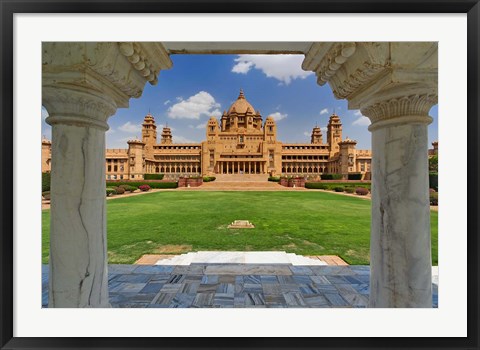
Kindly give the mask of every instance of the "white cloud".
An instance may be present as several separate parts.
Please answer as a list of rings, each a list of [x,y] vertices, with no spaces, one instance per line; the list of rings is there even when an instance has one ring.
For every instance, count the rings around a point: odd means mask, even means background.
[[[279,121],[283,119],[287,118],[288,114],[283,114],[279,112],[276,112],[271,114],[268,116],[274,117],[272,118],[276,121]]]
[[[167,105],[172,102],[170,100],[166,100],[164,103],[164,105]]]
[[[199,129],[205,129],[206,127],[206,123],[202,123],[200,124],[199,124],[194,128]]]
[[[308,137],[312,136],[311,135],[311,133],[307,131],[306,131],[302,134]]]
[[[325,108],[320,111],[320,115],[327,114],[328,113],[328,109],[326,108]]]
[[[118,129],[124,132],[134,133],[142,131],[141,130],[141,126],[139,125],[132,124],[131,122],[127,122],[119,127]]]
[[[236,62],[231,71],[240,74],[246,74],[253,68],[260,70],[268,77],[274,78],[287,85],[294,79],[303,79],[314,73],[312,72],[302,71],[301,64],[304,58],[303,55],[239,55],[234,61]]]
[[[204,91],[200,91],[200,92],[192,96],[185,100],[181,100],[177,103],[173,105],[169,108],[167,112],[169,118],[176,119],[199,119],[201,115],[212,116],[220,116],[221,112],[217,109],[220,107],[220,104],[216,103],[214,98],[209,93]]]
[[[107,136],[108,134],[112,134],[116,132],[115,131],[113,128],[110,128],[110,129],[106,131]]]
[[[238,63],[232,68],[232,72],[240,74],[247,74],[254,64],[253,62],[243,61],[242,61]],[[238,62],[238,58],[234,60],[237,62]]]
[[[320,128],[322,132],[326,133],[328,129],[327,127],[322,127]]]
[[[353,113],[353,115],[359,117],[354,121],[353,121],[352,125],[366,126],[370,125],[370,119],[367,117],[363,116],[359,110],[358,110]]]

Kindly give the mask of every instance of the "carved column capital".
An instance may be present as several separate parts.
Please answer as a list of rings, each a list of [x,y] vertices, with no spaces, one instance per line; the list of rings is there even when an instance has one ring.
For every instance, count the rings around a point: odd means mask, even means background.
[[[422,94],[408,95],[386,100],[369,105],[361,109],[362,114],[370,119],[372,124],[368,127],[370,131],[393,124],[420,123],[430,124],[433,120],[428,114],[432,106],[438,103],[438,98],[436,94]]]
[[[73,124],[87,124],[101,128],[108,129],[106,121],[119,108],[128,106],[130,97],[141,97],[146,81],[153,85],[157,83],[160,70],[170,68],[172,64],[167,51],[161,43],[111,42],[79,42],[51,43],[47,42],[42,44],[42,80],[43,104],[47,109],[50,116],[47,120],[50,124],[62,122]]]

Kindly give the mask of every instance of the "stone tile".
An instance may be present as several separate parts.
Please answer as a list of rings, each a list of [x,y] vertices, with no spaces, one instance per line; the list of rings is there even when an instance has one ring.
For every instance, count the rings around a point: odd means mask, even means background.
[[[205,272],[206,275],[219,275],[223,274],[240,275],[291,275],[292,273],[288,266],[278,265],[226,265],[211,265],[206,267]]]
[[[167,283],[170,279],[170,275],[153,275],[150,281],[151,282]]]
[[[370,291],[369,284],[352,284],[352,287],[360,294],[365,295],[369,295]]]
[[[293,278],[292,276],[285,276],[281,275],[283,276],[277,276],[278,279],[280,284],[295,284],[296,282]]]
[[[314,284],[318,291],[323,294],[324,293],[338,293],[338,291],[335,287],[334,285],[328,284],[330,285],[320,284]]]
[[[199,307],[212,306],[213,304],[214,297],[215,293],[211,292],[208,292],[204,293],[197,293],[192,304],[193,307]]]
[[[261,280],[260,276],[256,275],[246,275],[248,276],[243,276],[244,283],[247,284],[260,284],[261,282]]]
[[[307,306],[307,305],[302,296],[299,292],[287,292],[282,294],[288,306],[303,307]]]
[[[311,307],[324,307],[329,305],[329,303],[325,296],[316,294],[313,294],[309,295],[302,295],[303,298],[306,304]]]
[[[169,284],[178,284],[183,283],[183,282],[185,279],[185,275],[180,275],[172,274],[167,282]]]
[[[279,295],[282,293],[281,286],[281,285],[277,283],[278,284],[262,284],[263,292],[266,295]]]
[[[185,275],[185,277],[184,282],[187,283],[196,282],[200,283],[202,281],[203,277],[203,275]]]
[[[235,290],[235,286],[234,284],[226,283],[220,283],[217,288],[216,291],[216,293],[228,294],[232,294],[232,297]]]
[[[147,284],[146,285],[140,292],[141,293],[158,293],[162,288],[164,284],[159,282],[151,282]]]
[[[224,283],[235,284],[236,282],[236,276],[232,275],[219,275],[218,278],[218,282],[220,283]],[[242,278],[244,277],[242,276],[238,276]]]
[[[134,273],[145,274],[161,274],[165,275],[167,274],[171,274],[174,269],[174,266],[150,265],[141,265],[134,269]]]
[[[265,301],[264,297],[262,293],[245,293],[245,306],[248,307],[252,306],[265,305]]]
[[[146,283],[130,283],[124,282],[126,283],[122,283],[118,284],[115,288],[110,289],[110,291],[115,292],[130,292],[137,293],[141,291],[146,285]]]
[[[205,275],[202,277],[201,284],[218,284],[219,282],[219,276],[217,275]]]
[[[216,290],[218,286],[218,284],[200,284],[197,291],[199,293],[212,292],[212,293],[216,292]]]
[[[368,305],[368,298],[363,295],[359,294],[351,293],[340,293],[344,300],[345,299],[348,304],[354,307],[367,307]]]
[[[108,273],[111,274],[128,274],[133,272],[138,266],[139,265],[128,265],[120,264],[122,265],[109,264],[108,267]]]
[[[289,292],[300,292],[300,286],[297,284],[280,284],[280,288],[282,292],[282,293]]]
[[[250,284],[236,284],[235,287],[235,293],[262,293],[263,291],[262,285],[260,284],[252,284],[248,283]]]
[[[300,293],[303,295],[315,295],[320,293],[317,287],[312,283],[313,284],[303,285],[305,284],[299,285]]]
[[[214,307],[218,306],[221,307],[233,307],[234,305],[234,294],[232,293],[216,293],[214,297],[213,304]]]
[[[267,306],[282,305],[286,304],[285,298],[284,298],[282,294],[266,294],[264,295],[265,303]]]
[[[294,282],[300,284],[307,284],[312,283],[310,276],[300,275],[294,275],[293,278]]]
[[[347,294],[356,294],[358,293],[357,290],[352,287],[352,285],[348,284],[335,284],[336,289],[342,294],[344,293]]]
[[[169,306],[171,303],[176,294],[177,293],[165,293],[159,292],[151,303],[154,304],[159,304]]]
[[[310,267],[304,266],[289,266],[290,269],[294,275],[313,275],[314,273]]]
[[[313,283],[318,284],[331,284],[329,280],[324,276],[310,276],[310,280],[311,279]]]
[[[184,283],[180,289],[179,288],[179,293],[194,294],[196,294],[199,288],[200,284],[200,282],[195,282],[191,283]]]
[[[177,293],[173,298],[169,306],[169,307],[174,308],[187,308],[191,306],[195,298],[196,294],[182,293]]]
[[[193,265],[185,266],[184,265],[185,268],[183,273],[181,274],[198,275],[203,275],[205,270],[205,265],[197,265],[191,264]],[[177,268],[179,268],[179,266],[177,266],[174,271],[173,273],[177,273]],[[181,271],[180,268],[179,271]]]
[[[234,307],[237,308],[241,308],[245,307],[245,294],[243,293],[239,294],[234,294]]]
[[[267,284],[278,284],[279,282],[277,278],[277,276],[273,275],[261,275],[260,278],[262,285]]]
[[[336,293],[328,293],[324,294],[325,298],[329,301],[331,305],[335,307],[342,306],[349,306],[349,304],[342,298],[340,294]]]
[[[349,282],[347,283],[355,284],[359,284],[364,283],[363,280],[364,280],[363,278],[361,279],[357,278],[356,274],[355,276],[342,276]]]
[[[149,282],[152,276],[151,275],[143,274],[124,274],[120,275],[117,275],[119,276],[111,281],[115,281],[118,282],[139,283],[145,283]]]
[[[341,276],[331,275],[327,275],[326,278],[333,284],[344,284],[348,283],[348,282],[345,278]]]
[[[163,293],[177,293],[183,286],[183,284],[175,283],[176,284],[166,283],[168,284],[164,284],[160,291]]]

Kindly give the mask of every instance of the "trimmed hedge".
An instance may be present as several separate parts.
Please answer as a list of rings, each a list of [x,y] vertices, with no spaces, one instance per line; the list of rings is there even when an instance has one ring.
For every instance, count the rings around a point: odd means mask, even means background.
[[[431,188],[435,190],[436,191],[438,191],[438,173],[432,172],[430,172],[429,175],[429,188]]]
[[[274,182],[278,182],[280,181],[280,177],[278,177],[270,176],[269,178],[268,176],[268,181]]]
[[[42,197],[46,200],[50,200],[50,191],[46,191],[42,192]]]
[[[204,176],[203,178],[203,182],[210,182],[215,181],[216,177],[212,176]]]
[[[309,189],[321,189],[326,190],[330,187],[328,185],[323,183],[317,182],[307,182],[306,184],[305,182],[305,187]]]
[[[121,185],[117,187],[123,188],[126,192],[133,192],[137,190],[137,187],[132,186],[128,185]]]
[[[342,186],[338,186],[334,188],[334,191],[337,192],[344,192],[345,190],[346,189]]]
[[[125,189],[122,187],[117,187],[115,188],[116,194],[119,194],[120,195],[125,193]]]
[[[42,192],[50,191],[51,175],[49,172],[46,172],[42,173]]]
[[[340,180],[342,179],[342,175],[340,174],[321,174],[321,179],[324,180]]]
[[[345,192],[350,193],[355,193],[355,188],[351,187],[346,187],[345,190]]]
[[[348,174],[348,180],[361,180],[362,178],[362,174]]]
[[[438,206],[438,193],[436,192],[430,192],[430,205],[434,206]]]
[[[369,190],[363,187],[357,187],[355,191],[357,195],[367,195],[369,192]]]
[[[107,187],[106,190],[106,195],[107,197],[113,195],[115,195],[117,193],[115,188],[113,187]]]
[[[144,182],[146,181],[140,182],[108,182],[107,180],[106,185],[108,187],[116,187],[122,185],[128,185],[133,186],[138,188],[139,186],[147,184],[148,185],[152,188],[156,189],[173,188],[177,188],[178,186],[177,182]]]
[[[145,184],[146,185],[143,185],[139,186],[139,189],[144,192],[148,191],[152,188],[150,186]]]
[[[313,189],[334,190],[335,187],[340,187],[342,186],[346,188],[350,188],[363,187],[368,189],[372,188],[370,183],[348,183],[342,182],[336,183],[314,182],[307,182],[305,185],[306,188]]]
[[[162,180],[164,178],[164,174],[144,174],[144,179],[147,180]]]

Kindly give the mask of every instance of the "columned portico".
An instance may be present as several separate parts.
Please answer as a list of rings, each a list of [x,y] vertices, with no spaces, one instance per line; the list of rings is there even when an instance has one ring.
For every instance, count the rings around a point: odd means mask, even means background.
[[[427,125],[433,120],[428,115],[430,108],[437,103],[437,76],[438,70],[437,53],[438,47],[436,43],[346,43],[314,43],[307,54],[303,65],[303,69],[315,71],[319,84],[323,85],[328,82],[337,98],[348,99],[350,109],[360,109],[363,115],[369,117],[372,123],[369,128],[372,133],[372,190],[370,307],[432,307],[431,272],[431,250],[427,142]]]
[[[120,107],[128,107],[129,97],[139,97],[146,82],[156,84],[158,72],[171,66],[169,56],[160,44],[108,43],[43,43],[42,102],[50,114],[46,121],[52,126],[51,214],[51,221],[49,277],[49,307],[109,307],[108,291],[105,186],[105,133],[108,128],[107,120]]]
[[[371,121],[373,157],[372,172],[371,266],[370,307],[432,307],[431,270],[427,159],[427,126],[431,120],[427,112],[437,100],[437,43],[362,43],[332,42],[302,45],[302,52],[306,53],[303,69],[315,71],[320,85],[329,83],[335,96],[340,99],[348,99],[350,109],[360,109]],[[166,48],[158,43],[43,43],[43,104],[51,116],[46,120],[53,126],[52,159],[50,277],[50,307],[108,307],[105,202],[105,132],[108,128],[107,120],[119,107],[127,107],[129,98],[140,97],[146,81],[156,84],[159,71],[172,67]],[[249,163],[254,174],[265,174],[267,163],[263,160]],[[239,162],[227,161],[224,165],[225,172],[231,174],[240,172]],[[295,43],[279,44],[278,53],[299,52],[288,48]],[[259,53],[255,49],[242,52]],[[170,172],[179,171],[170,165]]]

